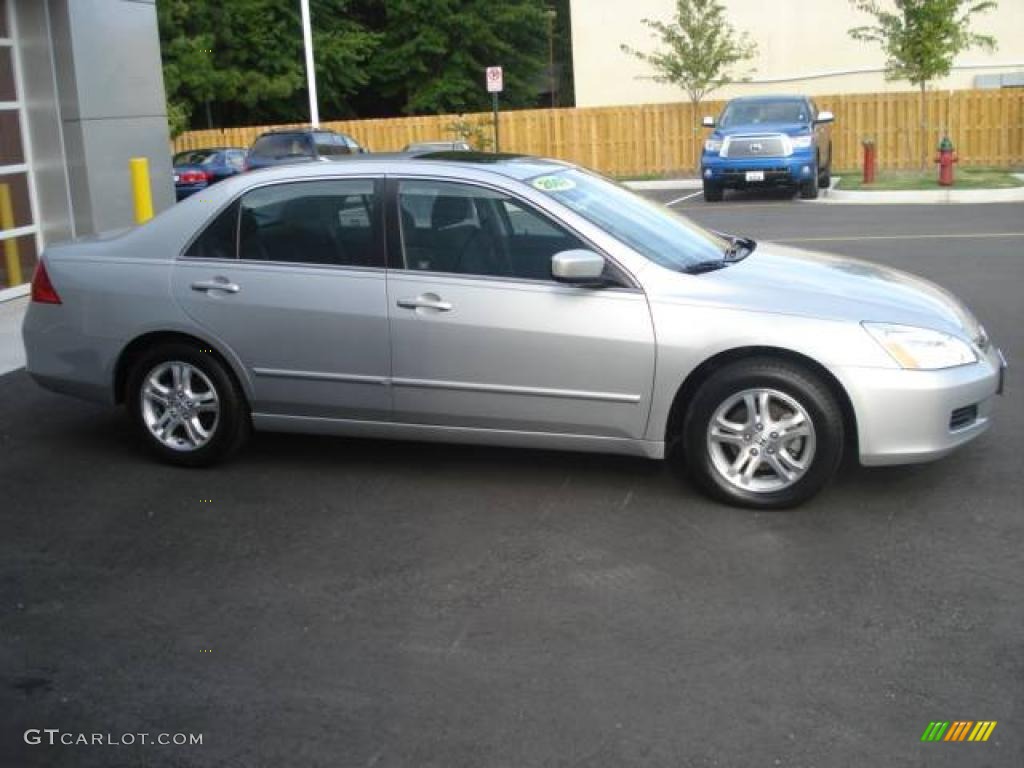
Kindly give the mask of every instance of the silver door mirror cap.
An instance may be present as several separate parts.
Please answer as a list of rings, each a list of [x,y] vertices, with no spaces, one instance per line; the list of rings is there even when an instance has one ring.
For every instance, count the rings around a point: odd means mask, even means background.
[[[702,119],[702,126],[708,128],[715,128],[715,119],[710,116],[704,116]]]
[[[817,117],[814,122],[818,124],[827,123],[832,123],[835,118],[833,113],[829,111],[823,110],[818,113]]]
[[[551,272],[554,279],[562,282],[575,283],[593,283],[601,280],[605,267],[605,260],[603,256],[592,251],[583,249],[573,249],[560,252],[553,255],[551,261]]]

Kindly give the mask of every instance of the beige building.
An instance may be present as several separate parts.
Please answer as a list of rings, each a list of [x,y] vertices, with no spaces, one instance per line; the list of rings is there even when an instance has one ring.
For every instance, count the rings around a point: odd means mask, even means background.
[[[713,99],[768,92],[794,92],[814,94],[862,93],[911,89],[907,82],[887,82],[882,75],[884,57],[877,45],[855,41],[846,33],[849,28],[872,22],[870,17],[855,10],[849,0],[723,0],[729,20],[737,29],[748,32],[758,45],[757,57],[749,63],[750,80],[715,91]],[[576,106],[603,106],[681,101],[687,98],[678,88],[653,82],[649,66],[620,50],[621,43],[643,51],[652,51],[660,44],[640,19],[673,20],[676,0],[571,0]],[[1024,86],[1024,0],[999,0],[998,9],[977,18],[975,31],[996,37],[999,49],[993,53],[972,49],[958,57],[951,75],[933,86],[939,89]]]

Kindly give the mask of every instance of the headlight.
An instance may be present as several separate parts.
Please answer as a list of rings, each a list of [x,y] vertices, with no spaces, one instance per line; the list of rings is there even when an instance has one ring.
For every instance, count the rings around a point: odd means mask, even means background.
[[[704,144],[704,151],[710,153],[719,153],[724,142],[720,139],[707,139]]]
[[[968,343],[954,336],[939,331],[903,325],[866,322],[862,324],[865,329],[896,361],[903,369],[930,370],[949,368],[977,362],[977,357]]]
[[[805,136],[800,136],[790,137],[791,145],[793,149],[808,149],[812,146],[813,136],[809,135]]]

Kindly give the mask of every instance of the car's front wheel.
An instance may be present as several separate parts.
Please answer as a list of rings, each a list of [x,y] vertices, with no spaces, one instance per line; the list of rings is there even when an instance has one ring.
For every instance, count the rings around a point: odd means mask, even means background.
[[[683,436],[688,470],[696,483],[709,494],[724,501],[753,508],[772,509],[796,506],[814,496],[832,479],[841,461],[845,431],[840,407],[828,386],[811,370],[789,362],[763,358],[729,364],[713,373],[694,394],[685,422]]]
[[[817,163],[811,168],[811,172],[808,178],[799,184],[800,196],[803,199],[817,199],[819,194],[819,174],[818,165]]]
[[[174,464],[194,467],[211,465],[224,459],[242,445],[249,433],[251,422],[244,396],[226,367],[211,351],[186,343],[169,343],[149,350],[134,364],[128,383],[128,407],[130,416],[143,441],[162,459]]]
[[[706,202],[719,202],[723,200],[724,194],[724,188],[719,184],[708,181],[703,181],[703,197]]]

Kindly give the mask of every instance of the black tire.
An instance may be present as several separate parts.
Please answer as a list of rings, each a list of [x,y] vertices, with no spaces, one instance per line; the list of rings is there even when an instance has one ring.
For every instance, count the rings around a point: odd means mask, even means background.
[[[832,156],[831,145],[829,146],[829,163],[819,171],[818,185],[820,189],[828,189],[831,184],[831,160]]]
[[[842,413],[835,396],[819,375],[801,365],[770,358],[754,358],[730,364],[716,371],[699,387],[691,401],[683,426],[682,438],[688,475],[704,492],[726,503],[756,509],[783,509],[801,504],[820,492],[832,479],[841,463],[845,437]],[[779,489],[755,490],[739,487],[740,480],[729,480],[717,466],[709,435],[710,424],[717,411],[742,393],[755,389],[774,391],[791,399],[802,408],[810,422],[812,437],[787,444],[807,451],[807,467],[794,483]],[[765,443],[769,433],[751,431],[753,439],[749,453],[756,453],[759,439],[762,456],[754,476],[755,481],[770,485],[772,475],[779,477],[767,464],[767,454],[779,450],[776,459],[781,458],[781,449],[770,450],[763,445],[779,445],[783,443]],[[725,456],[727,463],[747,450],[748,442],[725,447],[737,453]],[[771,429],[770,422],[756,428]]]
[[[724,188],[720,185],[707,181],[703,181],[703,197],[706,202],[719,202],[723,200],[724,196]]]
[[[799,188],[801,199],[818,199],[819,191],[818,166],[817,163],[812,167],[810,177],[805,181],[801,182]]]
[[[147,351],[134,363],[128,379],[126,397],[129,416],[141,440],[162,460],[179,466],[196,467],[210,466],[226,459],[243,445],[251,432],[251,417],[248,404],[236,380],[218,356],[197,343],[173,342],[159,345]],[[199,394],[204,395],[211,387],[216,397],[218,408],[215,419],[202,417],[209,429],[209,436],[201,446],[189,449],[175,449],[161,442],[147,425],[142,393],[147,380],[160,367],[173,362],[185,363],[205,376],[206,382],[197,376]],[[171,431],[181,436],[181,442],[186,442],[183,426]]]

